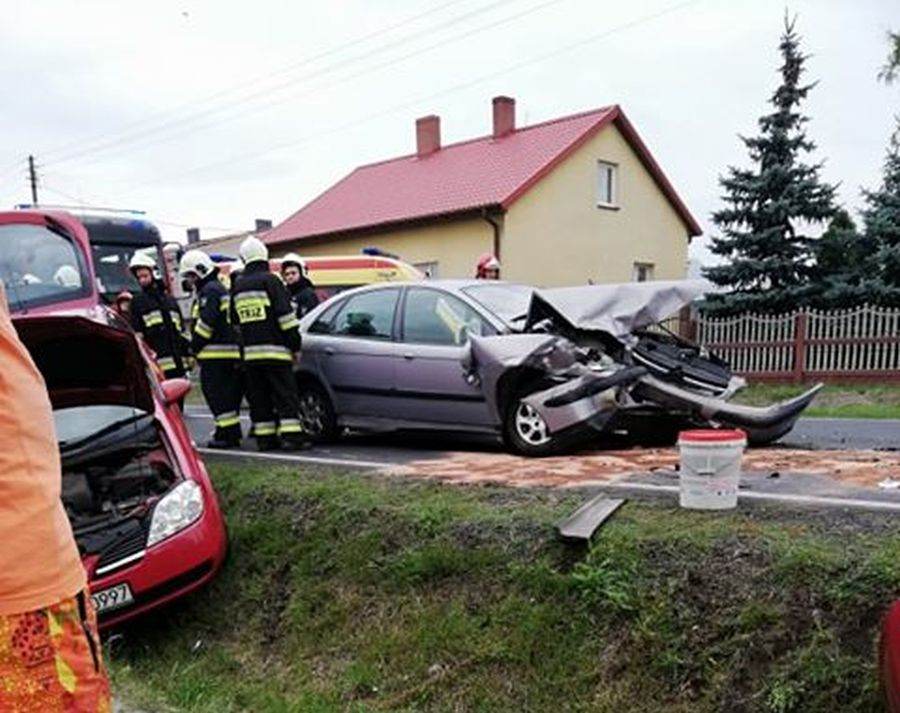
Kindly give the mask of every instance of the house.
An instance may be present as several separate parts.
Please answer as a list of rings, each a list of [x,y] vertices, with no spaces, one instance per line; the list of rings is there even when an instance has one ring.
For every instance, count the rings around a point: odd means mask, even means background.
[[[254,229],[223,235],[215,238],[201,239],[199,228],[187,228],[187,247],[199,249],[210,255],[237,258],[240,245],[247,237],[254,236],[260,237],[264,233],[272,228],[272,221],[267,219],[256,219]]]
[[[263,236],[275,256],[291,251],[304,255],[349,254],[373,246],[397,255],[439,277],[471,277],[478,257],[488,251],[499,255],[504,279],[547,286],[685,277],[689,242],[701,229],[620,107],[615,105],[520,128],[515,125],[515,100],[497,96],[493,101],[493,132],[488,136],[441,146],[439,116],[429,116],[416,120],[417,153],[359,167]]]

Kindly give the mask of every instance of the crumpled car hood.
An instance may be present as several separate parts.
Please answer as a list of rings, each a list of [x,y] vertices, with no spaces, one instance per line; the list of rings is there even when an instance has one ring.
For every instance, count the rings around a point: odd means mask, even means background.
[[[708,291],[708,284],[701,280],[683,280],[577,286],[536,290],[533,294],[524,330],[527,331],[543,319],[561,320],[573,330],[604,331],[617,338],[625,337],[634,331],[652,325],[669,317]]]

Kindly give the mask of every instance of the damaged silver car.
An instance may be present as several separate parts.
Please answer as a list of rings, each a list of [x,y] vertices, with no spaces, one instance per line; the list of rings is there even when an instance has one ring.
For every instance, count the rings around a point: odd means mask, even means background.
[[[304,346],[297,374],[308,428],[321,439],[335,438],[343,429],[374,431],[403,429],[477,432],[498,435],[513,452],[531,456],[549,455],[581,443],[628,442],[649,445],[673,443],[682,428],[717,425],[743,428],[754,445],[771,442],[788,432],[819,390],[818,386],[796,398],[764,408],[736,405],[729,400],[746,384],[721,359],[655,326],[702,294],[703,284],[689,281],[638,283],[543,289],[499,282],[434,280],[422,283],[375,285],[342,293],[311,312],[301,322]]]

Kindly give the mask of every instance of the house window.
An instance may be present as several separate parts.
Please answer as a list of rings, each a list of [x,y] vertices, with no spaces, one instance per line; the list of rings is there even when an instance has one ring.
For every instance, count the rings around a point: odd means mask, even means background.
[[[603,207],[617,207],[617,192],[618,188],[617,173],[617,165],[606,161],[598,161],[597,198],[597,205]]]
[[[635,262],[633,268],[632,281],[639,282],[644,282],[653,280],[654,274],[654,264],[642,262]]]
[[[422,262],[414,263],[413,265],[428,278],[436,279],[439,275],[438,270],[440,264],[436,261],[432,261],[428,262]]]

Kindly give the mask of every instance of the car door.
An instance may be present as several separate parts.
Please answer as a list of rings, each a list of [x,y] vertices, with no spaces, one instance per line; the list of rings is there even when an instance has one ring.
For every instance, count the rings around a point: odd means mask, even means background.
[[[399,346],[394,340],[394,321],[400,294],[399,287],[364,291],[350,296],[344,301],[327,332],[315,334],[316,356],[322,373],[332,389],[337,412],[342,415],[382,418],[393,416],[392,403]]]
[[[396,374],[398,408],[406,419],[450,426],[484,428],[493,424],[483,393],[479,386],[466,381],[462,364],[470,332],[483,336],[496,333],[492,326],[474,309],[456,296],[446,291],[429,287],[411,287],[405,291],[402,310],[400,350]]]

